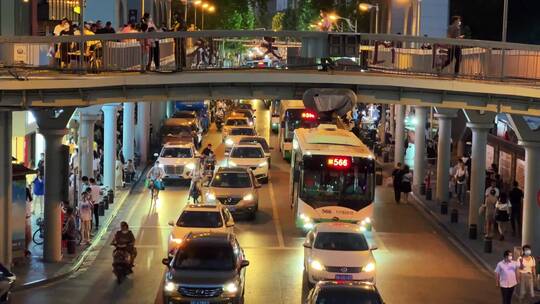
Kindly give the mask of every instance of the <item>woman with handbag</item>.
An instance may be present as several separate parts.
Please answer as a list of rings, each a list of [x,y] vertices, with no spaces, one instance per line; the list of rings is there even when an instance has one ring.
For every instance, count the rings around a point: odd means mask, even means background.
[[[495,215],[495,219],[497,223],[500,236],[500,240],[503,241],[505,232],[507,231],[507,227],[509,223],[511,211],[511,204],[507,197],[506,193],[500,193],[499,199],[494,207],[496,208]]]

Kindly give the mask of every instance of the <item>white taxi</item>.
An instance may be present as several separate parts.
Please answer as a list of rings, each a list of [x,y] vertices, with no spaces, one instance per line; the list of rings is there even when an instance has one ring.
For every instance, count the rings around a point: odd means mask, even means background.
[[[327,222],[318,224],[307,235],[304,244],[304,279],[310,287],[320,281],[366,281],[375,283],[376,269],[376,263],[372,251],[378,248],[369,245],[367,240],[360,225],[340,222]]]
[[[233,145],[238,144],[241,139],[246,136],[255,136],[258,134],[257,133],[253,127],[242,126],[240,127],[235,127],[231,128],[226,139],[225,140],[225,152],[229,152],[233,146]]]
[[[164,179],[191,179],[194,172],[198,169],[199,159],[199,155],[195,148],[194,144],[191,142],[169,142],[164,145],[161,151],[158,155],[159,166],[162,167],[165,173]]]
[[[216,232],[221,233],[233,233],[235,224],[233,218],[228,209],[219,203],[213,204],[190,204],[185,207],[176,222],[171,220],[168,224],[172,227],[168,242],[168,251],[169,255],[172,255],[188,234],[193,233]]]
[[[222,141],[225,142],[225,140],[229,135],[229,134],[234,127],[238,127],[242,126],[247,127],[251,127],[250,123],[246,117],[235,116],[231,116],[226,119],[226,120],[223,126],[222,131]]]
[[[263,149],[260,144],[256,143],[247,143],[243,144],[234,145],[230,152],[231,153],[226,153],[227,159],[227,165],[230,167],[239,167],[250,168],[257,179],[264,183],[268,183],[269,175],[268,177],[269,165],[265,153]]]

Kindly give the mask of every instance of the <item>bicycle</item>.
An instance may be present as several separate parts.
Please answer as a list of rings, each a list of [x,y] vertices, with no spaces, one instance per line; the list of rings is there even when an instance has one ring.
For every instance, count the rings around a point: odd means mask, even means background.
[[[152,204],[155,202],[157,202],[159,193],[159,189],[157,188],[154,180],[150,179],[148,183],[148,187],[150,190],[150,203]]]
[[[32,238],[33,242],[37,245],[42,245],[44,242],[44,238],[45,224],[43,219],[39,217],[36,221],[36,225],[39,227],[33,234]],[[75,241],[77,245],[80,245],[82,240],[82,236],[81,232],[77,228],[75,236]]]

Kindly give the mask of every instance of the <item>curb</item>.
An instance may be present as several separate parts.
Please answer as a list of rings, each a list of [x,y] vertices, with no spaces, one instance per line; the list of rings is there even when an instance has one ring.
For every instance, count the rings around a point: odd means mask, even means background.
[[[111,214],[106,221],[101,227],[98,232],[94,237],[90,245],[86,249],[79,253],[79,256],[74,261],[69,269],[57,275],[38,280],[33,281],[13,287],[12,292],[17,292],[24,291],[39,287],[56,282],[68,277],[77,271],[86,260],[89,254],[97,245],[97,244],[101,239],[118,213],[121,208],[127,200],[128,197],[143,178],[144,174],[147,170],[147,166],[141,173],[139,177],[131,186],[123,199],[115,204],[115,209],[113,209]]]
[[[466,244],[445,225],[437,216],[433,211],[429,209],[422,200],[416,193],[412,192],[413,201],[413,205],[423,214],[426,219],[435,224],[441,230],[446,234],[449,239],[457,249],[463,252],[469,259],[474,264],[480,269],[490,275],[493,273],[493,267],[483,260],[483,258],[479,255]]]

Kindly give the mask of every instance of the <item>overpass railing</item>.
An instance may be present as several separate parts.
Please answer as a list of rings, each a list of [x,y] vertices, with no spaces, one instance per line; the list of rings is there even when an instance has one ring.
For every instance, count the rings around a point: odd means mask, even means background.
[[[350,71],[375,71],[385,73],[411,75],[419,77],[455,76],[485,80],[537,82],[540,78],[540,46],[510,43],[461,39],[445,39],[381,34],[275,31],[199,31],[195,32],[163,32],[74,36],[0,37],[0,70],[19,68],[61,72],[66,73],[139,72],[151,71],[172,72],[196,70],[237,69],[336,69]]]

